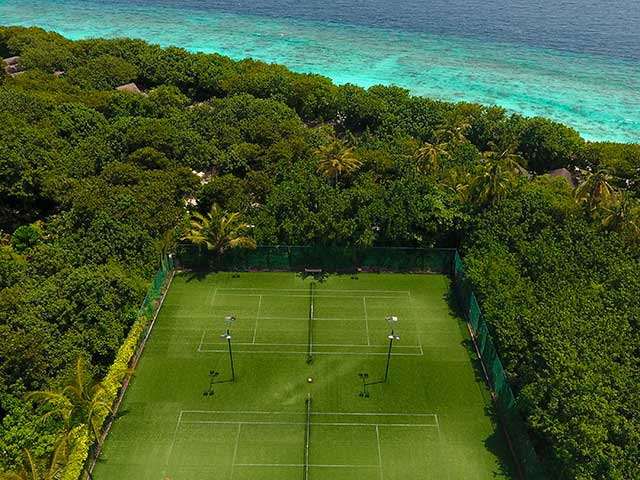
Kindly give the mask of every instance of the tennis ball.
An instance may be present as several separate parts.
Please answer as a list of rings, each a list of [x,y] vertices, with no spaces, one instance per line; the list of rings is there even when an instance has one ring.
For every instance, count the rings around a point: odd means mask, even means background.
[[[313,382],[313,378],[312,377],[308,377],[307,380],[308,383],[312,383]]]

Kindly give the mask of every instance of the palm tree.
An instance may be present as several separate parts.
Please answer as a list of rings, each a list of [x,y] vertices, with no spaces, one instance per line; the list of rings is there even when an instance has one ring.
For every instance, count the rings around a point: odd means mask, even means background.
[[[478,205],[483,205],[492,204],[502,199],[506,196],[514,182],[515,172],[503,161],[490,161],[485,164],[480,174],[472,178],[469,185],[468,198],[474,203]]]
[[[352,147],[348,147],[346,143],[336,139],[324,145],[317,149],[315,153],[319,158],[318,171],[329,178],[333,178],[337,186],[340,175],[352,173],[359,169],[362,163],[355,155]]]
[[[49,417],[58,416],[63,420],[66,433],[70,432],[73,425],[79,421],[88,425],[93,436],[97,440],[100,435],[100,430],[106,413],[111,412],[111,406],[107,400],[108,395],[102,383],[96,382],[91,377],[87,375],[85,362],[81,357],[77,359],[73,381],[59,391],[49,390],[32,392],[27,395],[27,399],[47,404],[54,407],[43,415],[42,419],[44,423]],[[64,432],[61,438],[68,447],[68,438]]]
[[[161,263],[174,248],[176,243],[176,233],[174,229],[169,229],[163,233],[161,237],[155,241],[155,245],[157,250],[160,255],[160,259]]]
[[[441,183],[444,187],[457,194],[460,200],[464,203],[466,203],[469,197],[469,189],[471,177],[470,173],[466,170],[462,170],[454,168],[448,170]]]
[[[628,194],[624,194],[617,200],[604,205],[602,209],[602,222],[603,226],[610,230],[618,232],[625,242],[635,247],[640,241],[640,204],[636,199]]]
[[[445,142],[440,142],[439,136],[436,136],[436,140],[432,143],[427,142],[416,151],[417,168],[421,173],[428,174],[437,173],[441,171],[441,159],[449,155],[447,150],[448,144]]]
[[[17,473],[9,472],[0,474],[0,480],[55,480],[59,478],[63,470],[63,466],[67,456],[67,451],[63,457],[57,449],[54,451],[49,468],[45,470],[41,470],[36,463],[33,457],[28,449],[24,449],[23,454],[24,456],[22,469]]]
[[[254,239],[248,236],[251,226],[244,222],[240,213],[238,212],[229,213],[220,209],[219,205],[214,203],[209,212],[205,216],[195,211],[192,215],[190,230],[181,239],[187,240],[199,246],[203,246],[219,255],[228,249],[239,248],[256,248],[256,243]]]
[[[483,158],[489,161],[504,163],[504,166],[518,173],[526,172],[525,168],[526,164],[525,160],[520,154],[516,152],[516,142],[504,141],[499,144],[489,140],[488,144],[489,150],[482,153]]]
[[[577,201],[586,205],[589,213],[592,217],[599,216],[601,210],[607,207],[616,197],[616,190],[612,183],[614,179],[605,169],[593,173],[586,170],[580,170],[585,180],[575,189],[575,197]]]
[[[467,140],[466,136],[466,132],[472,127],[467,121],[463,120],[454,120],[442,125],[440,129],[435,133],[450,142],[457,143],[463,143]]]

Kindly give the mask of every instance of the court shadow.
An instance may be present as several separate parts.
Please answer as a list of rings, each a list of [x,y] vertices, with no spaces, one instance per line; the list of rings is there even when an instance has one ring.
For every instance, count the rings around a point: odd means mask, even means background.
[[[186,281],[186,282],[201,281],[212,271],[205,269],[199,269],[197,270],[193,270],[183,271],[182,274]]]
[[[304,281],[308,278],[313,278],[316,282],[320,283],[324,283],[329,277],[331,273],[324,271],[315,271],[306,270],[299,272],[295,275],[300,278]]]

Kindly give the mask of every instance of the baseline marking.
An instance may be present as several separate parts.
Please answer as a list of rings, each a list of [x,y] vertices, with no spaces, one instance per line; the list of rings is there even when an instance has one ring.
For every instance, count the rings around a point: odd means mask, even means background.
[[[315,346],[324,347],[338,347],[361,348],[368,348],[373,347],[384,348],[388,348],[388,345],[380,344],[375,345],[353,344],[324,344],[314,343]],[[234,342],[234,345],[249,346],[253,345],[264,346],[306,346],[306,343],[266,343],[238,342]],[[399,345],[394,347],[394,351],[396,348],[401,349],[419,349],[420,345]],[[203,345],[224,345],[221,343],[207,342]]]
[[[314,354],[321,355],[341,355],[364,356],[386,356],[388,353],[380,352],[355,352],[333,351],[314,351]],[[234,349],[234,352],[250,354],[268,354],[291,355],[295,355],[302,354],[307,355],[308,351],[284,351],[262,350],[242,350]],[[228,351],[224,349],[201,349],[199,353],[224,353]],[[400,356],[423,356],[423,353],[407,353],[397,352],[392,354],[393,357]],[[335,345],[337,348],[343,345]]]
[[[309,294],[281,294],[237,293],[227,293],[221,292],[221,295],[227,296],[250,297],[257,297],[261,295],[268,297],[300,298],[309,298]],[[325,295],[321,294],[314,294],[314,297],[336,299],[357,299],[362,298],[362,295],[342,295],[338,296],[329,294]],[[367,295],[368,297],[375,298],[406,300],[410,297],[406,295],[402,296],[396,295]],[[169,304],[172,306],[178,306],[182,304]],[[188,306],[186,303],[184,306]]]
[[[321,291],[326,292],[336,292],[359,293],[372,293],[370,292],[379,293],[403,293],[410,297],[411,293],[409,290],[379,290],[369,289],[365,290],[347,289],[328,289],[322,288]],[[219,290],[246,291],[282,291],[305,292],[308,290],[298,288],[294,289],[278,288],[250,288],[228,287],[223,287]]]
[[[377,468],[377,465],[371,465],[361,464],[357,465],[349,464],[334,465],[330,464],[309,464],[309,467],[332,468]],[[304,467],[304,464],[272,464],[250,463],[244,464],[236,464],[237,466],[246,467]]]
[[[429,428],[435,428],[438,426],[434,424],[417,424],[395,423],[373,423],[351,422],[311,422],[310,425],[317,426],[350,426],[355,427],[359,426],[366,427],[376,427]],[[207,424],[218,425],[286,425],[306,425],[306,422],[288,422],[266,421],[226,421],[222,420],[218,421],[211,420],[213,421],[202,420],[190,421],[182,420],[181,425],[192,424],[199,424],[203,425]]]
[[[358,412],[311,412],[311,416],[364,416],[395,417],[401,416],[408,417],[435,417],[438,415],[434,413],[402,413]],[[234,410],[181,410],[180,413],[197,413],[230,414],[255,414],[278,415],[305,416],[307,413],[303,413],[291,411],[256,411]]]

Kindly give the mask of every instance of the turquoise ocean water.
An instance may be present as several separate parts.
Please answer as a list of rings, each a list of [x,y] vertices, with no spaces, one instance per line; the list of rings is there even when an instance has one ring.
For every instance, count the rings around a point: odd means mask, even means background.
[[[258,0],[251,2],[132,0],[91,1],[73,0],[0,0],[0,25],[35,25],[59,32],[72,39],[92,37],[138,37],[163,45],[177,45],[193,51],[216,52],[238,59],[248,57],[286,65],[295,71],[321,73],[340,83],[353,83],[366,87],[376,84],[393,84],[408,88],[415,94],[451,101],[464,101],[498,105],[527,116],[545,116],[574,127],[587,139],[640,143],[640,46],[638,33],[621,28],[621,19],[611,19],[610,36],[582,35],[578,25],[556,18],[559,28],[535,28],[532,18],[510,20],[518,29],[506,28],[498,21],[483,34],[477,18],[462,9],[458,19],[454,13],[439,21],[429,10],[418,9],[425,2],[407,3],[409,10],[402,13],[404,2],[396,2],[398,7],[372,8],[378,0],[329,0],[325,2],[282,0]],[[626,15],[627,21],[633,23],[635,10]],[[419,22],[419,11],[430,21]],[[447,6],[465,1],[450,0]],[[598,29],[607,24],[601,17]]]

